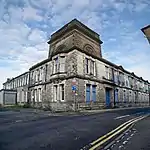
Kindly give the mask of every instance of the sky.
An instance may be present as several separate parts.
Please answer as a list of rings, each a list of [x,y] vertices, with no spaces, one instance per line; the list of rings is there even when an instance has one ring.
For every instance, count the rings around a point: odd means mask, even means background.
[[[148,0],[74,0],[0,0],[0,88],[2,88],[2,83],[6,81],[6,79],[14,77],[26,71],[34,64],[48,57],[48,46],[47,42],[51,34],[75,18],[83,23],[99,34],[102,41],[103,41],[102,48],[102,54],[104,58],[118,65],[122,65],[127,71],[135,72],[136,75],[141,76],[146,80],[150,80],[150,46],[140,29],[149,24],[150,24],[150,1]]]

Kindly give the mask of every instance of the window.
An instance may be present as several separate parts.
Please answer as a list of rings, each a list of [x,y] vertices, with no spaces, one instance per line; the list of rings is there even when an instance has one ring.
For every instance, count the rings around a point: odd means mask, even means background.
[[[38,93],[39,102],[41,102],[41,88],[39,88]]]
[[[58,85],[54,85],[54,101],[57,101],[57,91]]]
[[[26,76],[24,76],[23,79],[23,85],[27,84],[25,82],[25,80]]]
[[[113,68],[109,68],[109,79],[112,80],[113,80]]]
[[[95,102],[96,100],[96,85],[86,84],[86,102],[89,103],[91,101]]]
[[[118,83],[118,72],[116,71],[114,71],[114,82],[117,83]]]
[[[39,79],[41,82],[43,75],[43,67],[41,67],[40,70],[40,75]]]
[[[124,93],[123,98],[124,102],[126,102],[126,91],[124,89]]]
[[[85,60],[85,70],[88,75],[89,72],[89,59],[87,57]]]
[[[24,78],[24,85],[26,85],[26,75]]]
[[[14,88],[16,88],[16,81],[14,79]]]
[[[65,72],[65,56],[60,56],[60,72]]]
[[[96,99],[96,85],[92,85],[92,99],[95,103]]]
[[[32,85],[34,82],[34,72],[31,73]]]
[[[60,100],[64,101],[64,84],[61,84],[60,87]]]
[[[35,101],[34,100],[34,93],[32,89],[31,91],[31,102]]]
[[[86,58],[85,59],[85,72],[86,74],[95,75],[95,62],[93,60]]]
[[[19,86],[21,86],[21,79],[19,79]]]
[[[34,101],[37,102],[37,89],[35,89],[34,92]]]
[[[58,62],[58,58],[57,56],[54,60],[54,73],[57,73],[58,71],[59,66]]]
[[[90,84],[87,84],[86,87],[86,102],[89,103],[90,101],[90,92],[91,94],[90,88]]]
[[[28,96],[28,92],[26,90],[25,95],[25,102],[27,102]]]
[[[46,64],[45,69],[45,81],[47,81],[47,72],[48,64]]]
[[[22,96],[21,101],[24,102],[24,90],[22,90],[22,95],[21,93]]]
[[[106,79],[109,79],[109,69],[106,65],[105,67]]]
[[[28,74],[26,77],[26,86],[28,83]]]
[[[64,86],[64,84],[57,84],[59,85],[54,85],[54,89],[53,87],[54,91],[53,92],[54,94],[54,101],[59,101],[57,100],[64,101],[65,99]]]
[[[35,82],[39,81],[39,70],[36,70],[35,75],[35,79],[36,77]]]
[[[23,76],[21,79],[21,86],[23,86]]]
[[[37,72],[37,81],[41,80],[40,79],[40,69],[38,69]]]
[[[94,75],[94,62],[95,61],[91,60],[90,67],[90,74]]]
[[[65,56],[61,56],[54,58],[54,59],[52,63],[52,65],[53,69],[52,67],[53,73],[54,74],[60,72],[65,72]]]
[[[33,83],[35,83],[36,77],[35,70],[33,73]]]

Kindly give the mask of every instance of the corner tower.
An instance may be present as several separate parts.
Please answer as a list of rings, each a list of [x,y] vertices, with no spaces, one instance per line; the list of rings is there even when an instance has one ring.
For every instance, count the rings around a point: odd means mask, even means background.
[[[70,22],[54,33],[51,36],[50,40],[48,41],[49,47],[49,55],[48,57],[50,58],[55,55],[59,53],[66,53],[72,50],[76,49],[85,53],[92,56],[99,57],[99,58],[102,57],[101,48],[102,41],[100,39],[99,34],[98,34],[92,30],[76,19],[75,19]]]

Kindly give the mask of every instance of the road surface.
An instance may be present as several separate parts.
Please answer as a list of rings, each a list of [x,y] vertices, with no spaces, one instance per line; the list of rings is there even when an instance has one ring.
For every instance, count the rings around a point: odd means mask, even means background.
[[[121,110],[101,113],[91,114],[80,114],[68,115],[52,116],[48,114],[40,113],[33,113],[26,111],[17,112],[13,111],[0,111],[0,150],[61,150],[79,150],[94,140],[114,129],[118,126],[127,121],[143,113],[148,113],[150,108],[144,108],[142,109]],[[137,124],[137,129],[141,125],[141,126],[147,124],[146,127],[150,129],[146,120],[142,122],[143,124]]]

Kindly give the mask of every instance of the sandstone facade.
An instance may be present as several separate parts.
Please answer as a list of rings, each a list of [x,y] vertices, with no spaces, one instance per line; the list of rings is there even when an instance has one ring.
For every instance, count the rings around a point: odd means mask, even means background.
[[[75,19],[63,27],[51,36],[51,38],[48,43],[49,45],[49,53],[48,58],[43,61],[38,63],[30,68],[28,73],[27,71],[28,79],[27,84],[22,84],[22,86],[16,87],[17,93],[24,90],[26,94],[22,96],[18,96],[17,101],[18,103],[27,102],[35,107],[43,107],[49,109],[53,111],[68,111],[86,109],[99,109],[107,107],[118,107],[145,106],[149,105],[149,91],[150,83],[139,77],[134,74],[127,71],[121,66],[119,66],[108,61],[102,57],[101,46],[102,42],[98,34],[93,31],[77,20]],[[4,85],[4,89],[15,89],[9,86],[15,80],[10,78]]]

